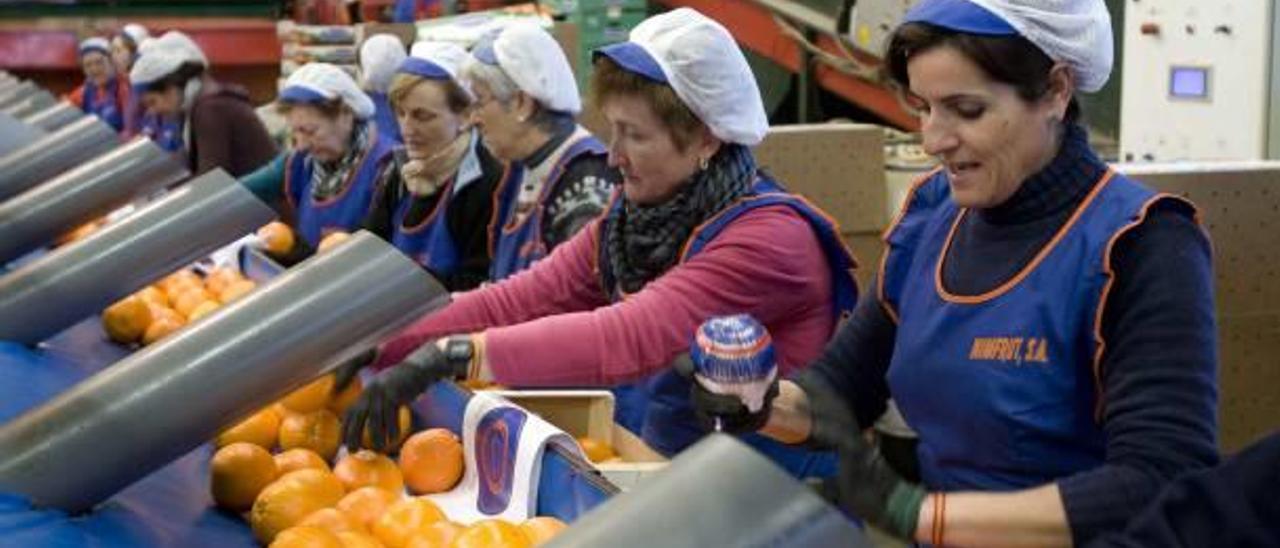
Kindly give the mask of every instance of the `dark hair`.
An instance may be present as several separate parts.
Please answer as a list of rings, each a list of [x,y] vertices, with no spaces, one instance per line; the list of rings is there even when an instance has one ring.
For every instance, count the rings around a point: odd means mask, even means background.
[[[198,63],[189,61],[184,63],[171,73],[156,81],[149,84],[145,87],[145,91],[150,92],[162,92],[171,87],[183,88],[190,79],[200,77],[205,72],[205,67]]]
[[[1022,36],[986,36],[959,32],[924,23],[908,23],[897,28],[891,37],[886,51],[884,69],[890,79],[904,90],[909,89],[908,61],[916,55],[937,47],[951,47],[972,61],[992,80],[1013,86],[1023,100],[1030,102],[1043,98],[1049,91],[1049,74],[1055,62],[1039,48]],[[1065,121],[1071,123],[1077,122],[1082,113],[1077,98],[1073,95],[1068,106]]]
[[[684,151],[692,143],[705,125],[676,94],[671,86],[658,83],[620,67],[613,60],[601,55],[595,62],[590,84],[593,101],[598,106],[602,106],[605,100],[613,96],[628,95],[639,97],[651,106],[657,117],[665,123],[674,143],[679,151]]]

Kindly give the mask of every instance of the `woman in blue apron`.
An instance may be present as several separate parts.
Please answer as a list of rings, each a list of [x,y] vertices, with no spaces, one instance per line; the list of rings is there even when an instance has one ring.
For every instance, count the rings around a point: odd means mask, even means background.
[[[518,25],[484,38],[475,46],[463,72],[476,97],[472,118],[488,149],[502,161],[511,162],[515,171],[500,191],[497,223],[491,236],[493,247],[490,281],[499,281],[529,267],[603,212],[620,175],[606,163],[606,146],[573,120],[582,107],[574,76],[561,48],[548,33],[531,25]]]
[[[1216,356],[1210,244],[1190,202],[1154,191],[1110,169],[1089,147],[1074,93],[1097,91],[1108,80],[1113,46],[1108,14],[1102,0],[926,0],[916,5],[893,35],[885,57],[888,73],[919,109],[924,147],[943,165],[917,183],[885,236],[887,246],[874,287],[820,358],[801,374],[783,383],[763,431],[782,440],[834,445],[841,451],[839,486],[845,508],[905,540],[959,546],[1076,546],[1120,527],[1170,479],[1216,462]],[[861,435],[885,409],[890,396],[918,438],[919,483],[903,479]],[[741,404],[699,389],[692,396],[701,412],[719,417],[746,414]]]
[[[401,134],[387,94],[393,78],[406,56],[405,47],[398,37],[390,34],[377,34],[367,38],[360,47],[359,60],[362,86],[375,105],[374,122],[381,135],[397,143],[401,142]]]
[[[275,207],[291,222],[303,251],[316,248],[324,237],[333,232],[351,232],[360,228],[370,209],[378,176],[391,157],[394,144],[380,135],[371,119],[374,113],[373,103],[348,74],[336,66],[324,63],[309,63],[291,75],[280,93],[278,101],[291,129],[295,149],[282,154],[262,168],[240,180],[260,198]]]
[[[87,113],[98,117],[117,131],[123,131],[125,124],[125,110],[130,101],[130,89],[128,81],[118,74],[112,62],[109,42],[100,36],[84,40],[78,48],[80,64],[85,76],[85,82],[70,93],[66,99]]]
[[[672,371],[672,360],[689,350],[695,329],[710,317],[746,312],[759,320],[772,336],[780,370],[786,373],[816,357],[856,298],[852,257],[840,241],[838,227],[816,208],[789,192],[757,167],[751,148],[762,140],[768,126],[757,85],[740,50],[724,27],[692,9],[680,9],[650,18],[632,30],[631,41],[597,51],[592,86],[603,113],[614,128],[608,159],[624,173],[622,188],[607,213],[525,272],[457,297],[450,306],[423,319],[381,346],[374,368],[395,364],[371,381],[347,421],[349,443],[354,443],[366,418],[372,417],[371,430],[384,434],[383,411],[410,401],[438,379],[477,378],[514,386],[614,386],[639,382],[643,440],[666,456],[676,454],[708,433],[710,425],[699,422],[688,402],[689,382]],[[790,447],[751,433],[743,438],[798,477],[833,474],[835,454]]]
[[[469,126],[467,114],[473,97],[457,79],[458,69],[468,52],[453,43],[421,42],[414,46],[412,55],[403,62],[390,82],[390,99],[404,136],[404,146],[396,149],[394,158],[381,173],[371,212],[364,227],[381,236],[430,271],[450,291],[470,290],[487,280],[489,265],[489,233],[493,218],[494,193],[509,173],[508,166],[494,158]]]
[[[131,23],[123,26],[112,38],[110,43],[111,51],[111,59],[118,75],[128,75],[139,54],[139,47],[142,41],[149,38],[149,34],[145,27],[135,23]],[[142,126],[143,109],[140,107],[138,94],[132,92],[124,111],[124,127],[121,134],[127,137],[131,137],[139,133]]]

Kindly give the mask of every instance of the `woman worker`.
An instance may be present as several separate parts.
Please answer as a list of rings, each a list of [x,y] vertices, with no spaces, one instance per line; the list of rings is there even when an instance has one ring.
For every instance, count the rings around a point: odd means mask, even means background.
[[[275,147],[249,101],[248,93],[242,87],[214,81],[207,73],[208,61],[200,49],[186,34],[172,31],[147,44],[130,73],[132,83],[141,93],[141,103],[147,114],[160,120],[176,118],[182,120],[183,138],[189,169],[197,175],[218,167],[235,177],[248,174],[269,161],[275,154]]]
[[[498,281],[524,269],[547,254],[604,211],[619,177],[617,171],[607,165],[605,146],[575,122],[574,117],[581,109],[581,101],[572,71],[560,47],[548,33],[536,25],[518,23],[478,43],[462,71],[476,97],[472,118],[489,150],[500,160],[513,163],[517,171],[501,191],[493,244],[490,281]]]
[[[349,232],[359,228],[369,211],[379,173],[383,171],[391,156],[394,144],[380,134],[371,120],[374,113],[373,103],[348,74],[336,66],[324,63],[309,63],[290,75],[277,99],[292,131],[295,149],[281,154],[265,166],[240,180],[262,200],[272,205],[288,219],[307,246],[314,249],[326,235],[334,231]]]
[[[67,100],[85,112],[96,116],[117,131],[122,131],[125,126],[125,110],[130,101],[130,91],[129,82],[118,74],[111,60],[110,44],[105,38],[93,37],[80,42],[78,52],[81,66],[85,76],[85,82],[66,96]]]
[[[689,385],[667,367],[677,355],[687,351],[694,329],[711,316],[749,312],[770,330],[783,372],[815,359],[840,317],[856,300],[852,258],[838,238],[838,230],[822,212],[784,190],[757,166],[751,150],[766,134],[767,122],[758,87],[740,50],[724,27],[692,9],[679,9],[647,19],[632,31],[630,41],[597,51],[592,86],[597,101],[613,129],[608,160],[624,174],[622,191],[608,212],[523,274],[459,296],[450,306],[423,319],[381,346],[375,367],[398,364],[372,378],[346,419],[346,443],[354,446],[366,421],[378,445],[396,430],[389,415],[441,379],[475,378],[520,386],[607,386],[647,379],[648,412],[642,435],[650,445],[671,456],[707,433],[696,422],[687,400]],[[831,456],[787,447],[754,435],[747,439],[800,476],[822,474]]]
[[[765,423],[762,431],[782,441],[839,445],[842,501],[850,511],[905,539],[951,546],[1081,546],[1101,533],[1119,529],[1168,479],[1216,463],[1216,347],[1210,245],[1190,202],[1151,190],[1107,167],[1088,146],[1075,93],[1097,91],[1109,77],[1113,47],[1108,13],[1102,0],[925,0],[914,7],[891,37],[885,60],[887,72],[920,108],[924,146],[943,166],[917,183],[885,238],[887,247],[872,291],[813,365],[785,382],[766,417],[750,417],[741,403],[696,388],[692,397],[701,415],[744,426]],[[890,396],[919,437],[920,486],[903,480],[860,435],[883,411]]]
[[[377,34],[366,39],[359,49],[359,58],[362,87],[375,105],[374,121],[381,135],[398,143],[401,139],[401,134],[388,97],[388,91],[397,70],[406,57],[406,53],[403,43],[395,36],[388,34]]]
[[[149,34],[144,26],[134,23],[130,23],[123,26],[110,40],[111,59],[117,74],[128,75],[139,54],[139,47],[142,41],[149,38]],[[124,125],[121,133],[128,138],[140,132],[142,124],[143,111],[140,106],[138,94],[130,93],[129,101],[124,107]]]
[[[456,76],[468,53],[458,45],[439,42],[420,42],[414,45],[412,55],[403,62],[390,82],[390,101],[404,136],[404,145],[380,175],[375,198],[364,227],[384,238],[432,272],[451,292],[474,288],[489,278],[489,235],[493,221],[494,193],[509,173],[508,166],[492,157],[466,119],[473,98]]]

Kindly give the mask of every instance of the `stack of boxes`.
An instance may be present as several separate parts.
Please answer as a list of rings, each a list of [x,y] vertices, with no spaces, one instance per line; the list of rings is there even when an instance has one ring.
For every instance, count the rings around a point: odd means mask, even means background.
[[[646,0],[541,0],[540,5],[551,12],[555,19],[571,23],[577,27],[578,41],[576,56],[572,61],[576,69],[580,88],[585,90],[591,71],[591,51],[603,46],[627,40],[630,30],[648,16]]]
[[[282,21],[277,24],[277,35],[282,45],[281,68],[281,79],[286,78],[300,67],[310,62],[322,62],[334,64],[345,70],[354,77],[358,79],[356,27],[339,25],[325,26],[296,24],[291,21]]]

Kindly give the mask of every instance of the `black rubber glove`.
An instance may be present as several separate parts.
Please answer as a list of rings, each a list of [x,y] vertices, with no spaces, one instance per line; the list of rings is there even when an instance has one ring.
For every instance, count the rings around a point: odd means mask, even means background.
[[[848,511],[892,535],[909,542],[914,541],[920,509],[926,494],[925,490],[919,485],[906,481],[887,464],[879,450],[871,446],[860,433],[854,432],[838,444],[839,465],[838,480],[841,502]]]
[[[344,418],[344,444],[353,452],[361,447],[361,439],[367,423],[372,447],[375,451],[382,451],[392,445],[399,435],[398,412],[399,408],[410,403],[433,384],[442,380],[462,379],[467,376],[472,350],[470,338],[455,338],[447,343],[448,352],[442,351],[434,340],[424,344],[399,363],[376,376],[365,388],[357,400],[347,411]]]
[[[372,363],[377,355],[377,349],[373,348],[350,359],[342,363],[334,369],[335,381],[333,389],[333,393],[338,393],[344,390],[356,377],[360,370]]]
[[[690,397],[693,408],[700,424],[707,430],[715,430],[718,422],[721,431],[735,434],[756,432],[766,424],[770,416],[773,400],[779,395],[779,384],[777,378],[773,380],[765,396],[763,407],[753,414],[737,395],[725,395],[712,392],[703,387],[694,377],[694,366],[689,354],[681,354],[673,363],[674,371],[690,381]]]

